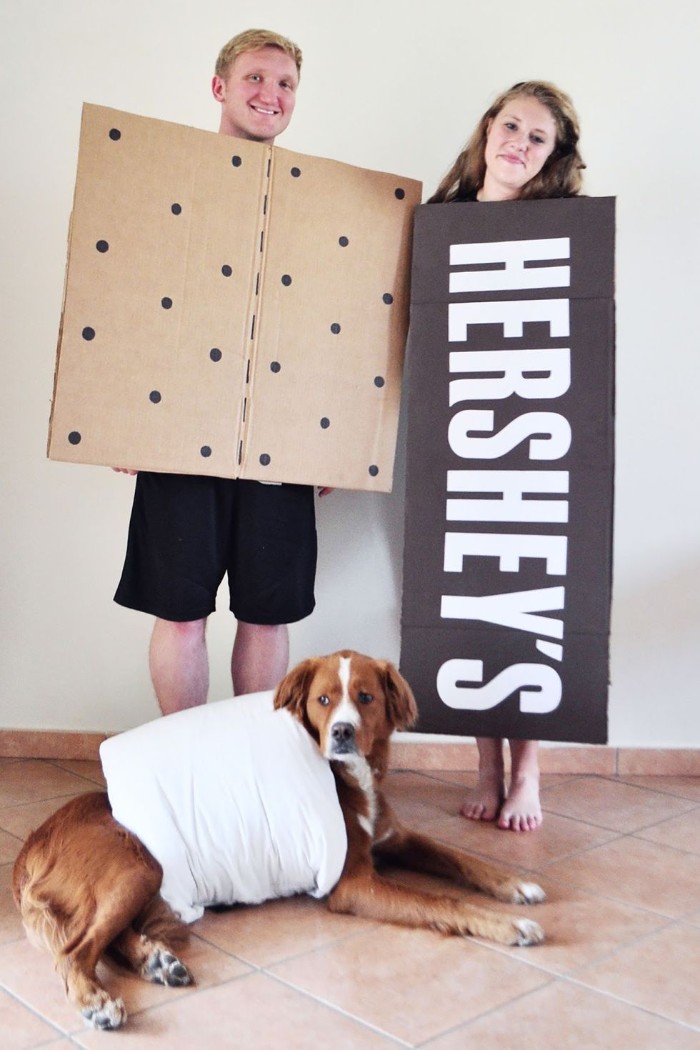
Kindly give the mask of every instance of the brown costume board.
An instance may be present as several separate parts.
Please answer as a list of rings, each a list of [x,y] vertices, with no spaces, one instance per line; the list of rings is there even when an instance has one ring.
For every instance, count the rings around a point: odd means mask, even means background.
[[[386,491],[391,489],[408,307],[408,278],[413,211],[420,198],[420,182],[92,105],[84,107],[48,447],[50,459],[139,469]]]
[[[606,742],[611,587],[614,436],[614,198],[576,198],[544,201],[423,205],[416,210],[408,368],[409,386],[406,521],[401,668],[417,694],[422,732],[596,743]]]

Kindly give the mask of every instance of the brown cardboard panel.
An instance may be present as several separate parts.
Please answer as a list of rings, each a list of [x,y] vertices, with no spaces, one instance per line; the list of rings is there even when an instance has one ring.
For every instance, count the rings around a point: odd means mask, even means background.
[[[84,111],[49,440],[49,458],[144,469],[386,490],[390,489],[407,312],[406,288],[413,206],[420,200],[420,183],[88,104]],[[343,331],[336,337],[322,318],[339,317]],[[380,288],[378,305],[370,302]]]
[[[319,481],[339,487],[359,487],[388,491],[391,487],[397,418],[408,307],[408,274],[400,262],[409,256],[413,213],[420,187],[397,177],[275,149],[252,400],[244,476],[259,477],[261,456],[270,479],[291,478],[301,482]]]
[[[423,732],[600,743],[606,740],[611,583],[614,444],[614,200],[583,198],[570,200],[422,206],[416,213],[409,361],[408,436],[401,668],[419,696]],[[497,259],[509,259],[510,273]]]
[[[257,207],[245,202],[260,198],[266,160],[264,147],[236,140],[235,145],[221,136],[92,106],[85,106],[70,242],[65,302],[49,451],[51,458],[133,467],[231,474],[235,472],[236,429],[244,367],[251,282],[250,263],[260,235]],[[212,448],[212,456],[202,457],[201,448]],[[224,266],[231,266],[230,278],[221,273]]]

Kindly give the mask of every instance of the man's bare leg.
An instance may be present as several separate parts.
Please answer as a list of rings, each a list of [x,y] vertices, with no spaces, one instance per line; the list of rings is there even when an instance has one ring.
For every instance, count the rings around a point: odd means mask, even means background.
[[[511,777],[509,790],[498,819],[498,824],[500,828],[518,831],[536,830],[543,822],[539,793],[538,741],[510,740],[511,760]]]
[[[238,621],[232,656],[231,667],[234,695],[246,694],[275,688],[287,672],[289,659],[289,637],[287,625],[259,625]]]
[[[464,817],[474,820],[492,821],[496,820],[505,797],[503,745],[503,740],[495,738],[477,738],[477,745],[479,756],[478,786],[470,794],[462,805],[460,812]]]
[[[160,708],[164,715],[206,703],[209,684],[208,656],[206,646],[206,619],[187,622],[177,622],[156,618],[150,642],[149,661],[151,676]]]

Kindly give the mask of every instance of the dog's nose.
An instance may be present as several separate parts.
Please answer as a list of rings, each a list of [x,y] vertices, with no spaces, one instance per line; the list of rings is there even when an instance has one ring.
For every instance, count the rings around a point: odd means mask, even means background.
[[[331,733],[334,743],[339,745],[349,743],[353,741],[355,732],[354,726],[348,722],[337,722],[332,726]]]

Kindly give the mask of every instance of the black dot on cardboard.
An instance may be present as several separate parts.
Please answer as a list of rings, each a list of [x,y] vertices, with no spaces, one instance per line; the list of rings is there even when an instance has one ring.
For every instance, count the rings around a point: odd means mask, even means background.
[[[377,476],[379,472],[379,468],[375,465],[370,465],[368,472],[372,477],[376,477]]]
[[[230,277],[233,271],[231,266],[227,264],[224,264],[221,269],[222,274],[226,277]]]
[[[162,307],[167,310],[171,308],[173,304],[171,299],[168,297],[164,297],[161,301]]]
[[[218,348],[212,348],[209,354],[210,358],[213,362],[217,362],[221,360],[222,356],[222,351]]]
[[[339,334],[341,330],[341,326],[337,323],[333,323],[330,327],[330,331],[334,334]]]
[[[114,141],[118,141],[121,137],[121,133],[119,129],[115,128],[111,128],[109,132],[109,138]]]
[[[95,337],[95,330],[91,327],[85,327],[82,331],[82,336],[84,340],[89,341],[93,340]]]
[[[107,241],[103,240],[99,240],[95,246],[98,252],[102,253],[106,253],[109,249],[109,245]]]
[[[264,453],[259,456],[259,461],[261,465],[266,466],[270,464],[271,459],[270,454]]]
[[[383,387],[385,385],[385,381],[384,377],[380,376],[376,376],[374,379],[374,385],[379,388]]]
[[[326,429],[330,427],[330,421],[327,417],[323,417],[320,421],[320,425],[322,429]]]
[[[281,369],[281,365],[278,361],[274,361],[270,363],[270,368],[273,373],[279,373]]]
[[[297,167],[292,167],[290,172],[292,176],[292,177],[296,178],[300,177],[301,173],[301,170]]]
[[[238,155],[233,155],[231,162],[234,167],[240,167],[242,164],[242,158]]]
[[[393,303],[393,297],[394,296],[389,293],[385,293],[382,297],[384,303],[388,305],[389,305]]]
[[[180,215],[182,211],[182,206],[176,202],[171,205],[171,212],[175,215]]]
[[[394,192],[395,192],[395,197],[400,200],[404,199],[405,195],[405,191],[401,188],[396,188]]]
[[[161,396],[160,391],[154,390],[149,393],[149,400],[154,404],[159,404],[161,400]]]
[[[69,443],[73,445],[78,445],[81,440],[81,435],[78,431],[74,431],[69,433],[68,438]]]
[[[341,247],[346,247],[349,243],[349,239],[345,236],[341,236],[338,242]]]
[[[292,277],[288,274],[284,274],[281,279],[281,283],[285,286],[291,285],[292,281]]]
[[[200,448],[200,453],[203,458],[207,458],[211,456],[213,450],[208,446],[205,445]]]

